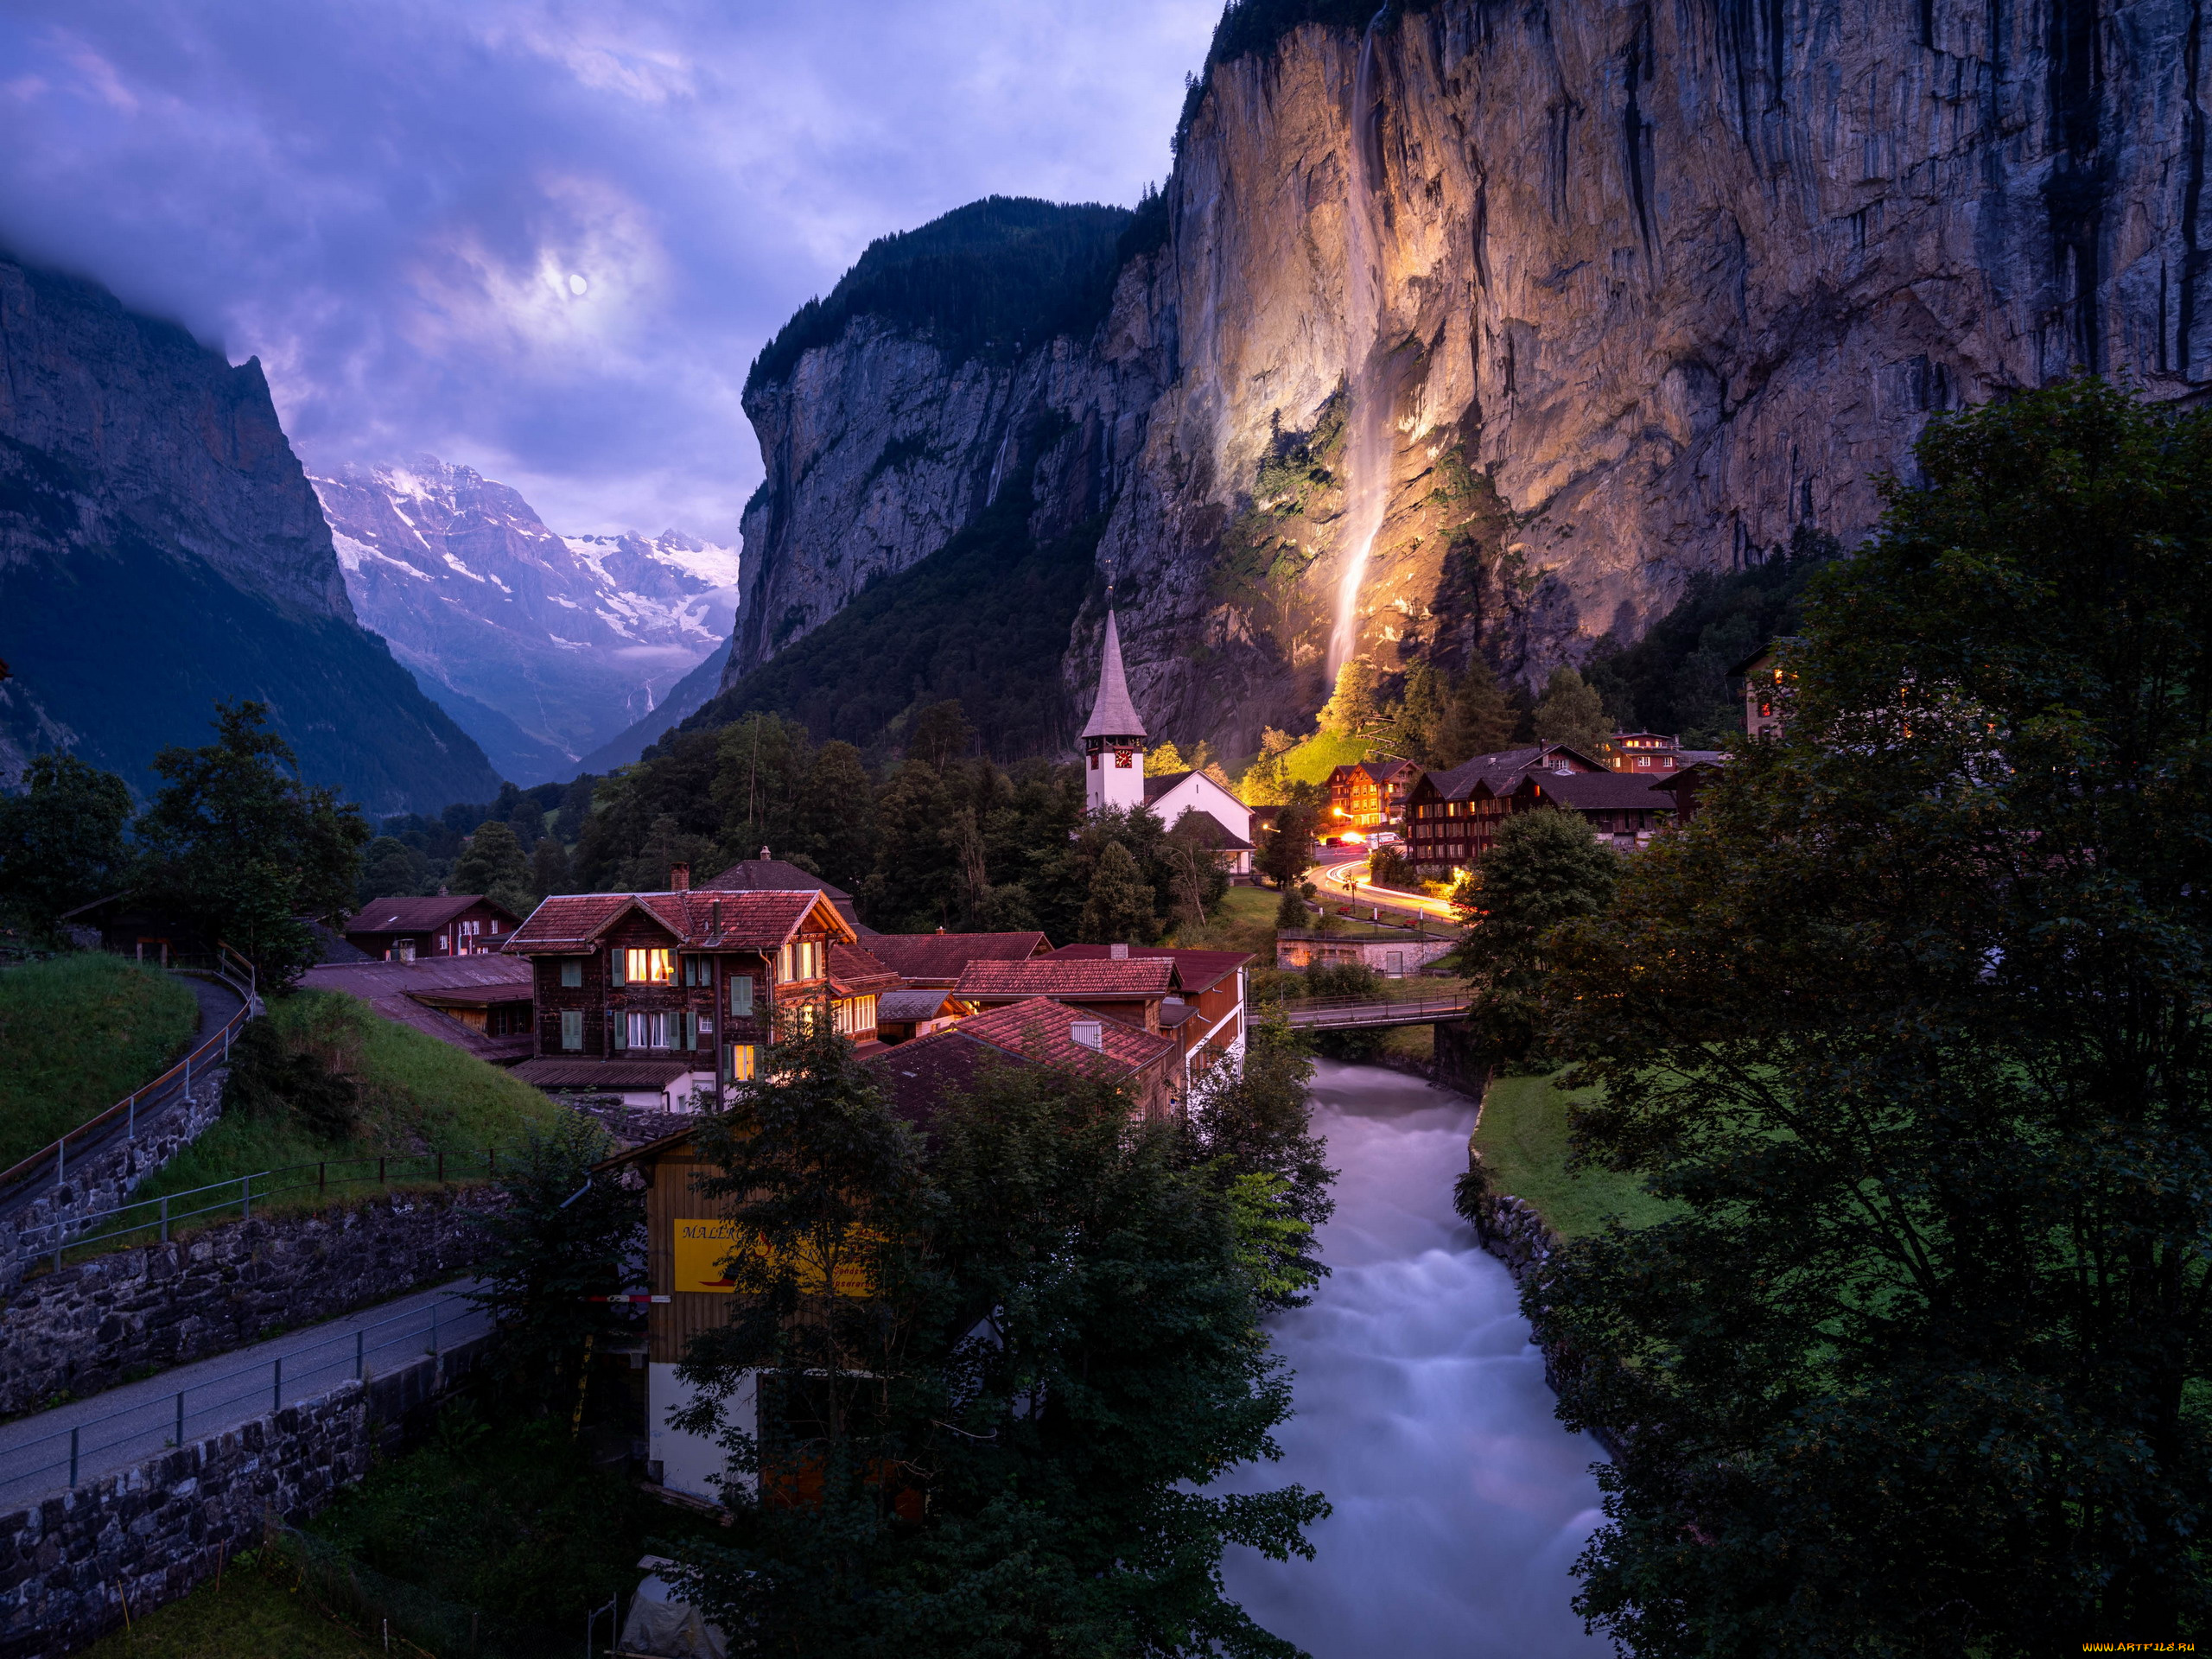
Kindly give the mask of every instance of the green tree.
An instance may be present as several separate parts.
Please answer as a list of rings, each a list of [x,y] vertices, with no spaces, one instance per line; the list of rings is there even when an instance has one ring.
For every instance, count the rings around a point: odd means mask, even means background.
[[[423,891],[429,873],[426,859],[404,842],[388,835],[377,836],[367,844],[357,891],[358,904],[365,906],[377,898],[418,894]]]
[[[1154,910],[1156,894],[1127,847],[1119,842],[1109,842],[1096,862],[1079,926],[1078,938],[1090,943],[1149,943],[1159,926]]]
[[[1268,1225],[1253,1237],[1253,1248],[1264,1264],[1261,1299],[1270,1309],[1303,1306],[1313,1286],[1330,1271],[1313,1250],[1313,1235],[1334,1211],[1330,1189],[1337,1173],[1325,1164],[1325,1143],[1310,1129],[1312,1054],[1277,1005],[1262,1005],[1250,1019],[1242,1064],[1217,1065],[1193,1089],[1185,1118],[1194,1159],[1216,1174],[1238,1183],[1263,1182],[1266,1187],[1243,1185],[1240,1201]]]
[[[320,948],[306,918],[336,924],[350,913],[357,896],[362,847],[371,835],[357,808],[340,802],[332,791],[301,781],[289,745],[267,728],[265,705],[243,701],[216,703],[217,742],[198,748],[168,747],[157,753],[151,768],[167,782],[135,826],[143,852],[139,882],[153,898],[175,908],[207,934],[248,955],[270,987],[288,982],[317,958]]]
[[[1236,792],[1247,805],[1274,804],[1285,799],[1290,784],[1284,756],[1299,743],[1291,734],[1270,727],[1263,729],[1261,753],[1246,771]]]
[[[1539,742],[1565,744],[1594,756],[1598,747],[1609,737],[1613,728],[1600,695],[1572,667],[1561,665],[1553,670],[1544,695],[1535,709],[1535,731]]]
[[[1147,776],[1160,776],[1180,772],[1190,769],[1182,754],[1173,741],[1165,740],[1147,750],[1143,768]]]
[[[448,880],[449,889],[464,893],[480,893],[518,915],[527,915],[537,902],[531,889],[532,864],[508,823],[489,819],[480,824],[454,864]]]
[[[2082,378],[1932,423],[1916,448],[1923,486],[1894,487],[1878,537],[1814,582],[1784,738],[1744,746],[1688,825],[1633,862],[1611,913],[1561,936],[1554,983],[1562,1037],[1604,1096],[1577,1114],[1580,1156],[1631,1172],[1682,1207],[1677,1220],[1568,1244],[1526,1296],[1540,1332],[1563,1354],[1561,1412],[1572,1422],[1636,1427],[1602,1476],[1607,1518],[1585,1555],[1583,1610],[1639,1656],[2020,1654],[2107,1637],[2161,1641],[2212,1634],[2202,1519],[2211,1510],[2212,1053],[2204,1013],[2212,988],[2212,420]]]
[[[1314,861],[1313,845],[1321,819],[1322,802],[1319,787],[1298,783],[1287,791],[1288,798],[1278,807],[1273,828],[1264,832],[1255,863],[1259,873],[1286,891],[1294,887]]]
[[[130,856],[124,835],[133,810],[129,791],[119,776],[93,768],[73,756],[48,753],[34,757],[24,773],[22,793],[0,796],[0,909],[41,933],[51,929],[61,913],[121,889],[126,880]]]
[[[1340,667],[1332,696],[1319,715],[1319,729],[1325,734],[1351,736],[1362,734],[1377,721],[1381,714],[1375,668],[1365,658],[1351,657]]]
[[[502,1154],[499,1184],[506,1198],[503,1207],[474,1213],[469,1223],[481,1243],[474,1268],[481,1287],[472,1294],[493,1314],[496,1337],[493,1361],[503,1399],[549,1411],[572,1408],[583,1376],[587,1338],[615,1333],[624,1316],[603,1298],[636,1288],[630,1276],[645,1248],[643,1195],[616,1175],[593,1173],[614,1147],[595,1121],[575,1114],[544,1131],[533,1129],[523,1147]]]
[[[952,762],[967,754],[976,741],[976,731],[965,718],[959,701],[950,699],[923,707],[912,715],[908,729],[906,753],[910,759],[919,760],[941,772]]]
[[[830,741],[815,752],[797,812],[804,850],[817,861],[825,878],[851,892],[857,892],[872,870],[874,849],[874,791],[859,751],[848,742]]]
[[[532,852],[528,887],[540,898],[566,893],[572,890],[568,851],[558,840],[550,835],[539,838]]]
[[[1480,1034],[1492,1065],[1528,1059],[1538,1048],[1546,979],[1554,961],[1551,931],[1564,924],[1600,914],[1611,903],[1620,873],[1621,857],[1599,843],[1586,819],[1577,813],[1544,807],[1504,818],[1491,849],[1455,888],[1452,902],[1467,929],[1449,959],[1452,966],[1473,983],[1468,1021]]]
[[[925,761],[908,758],[876,792],[874,817],[878,828],[876,864],[864,892],[871,924],[885,931],[925,931],[957,923],[960,911],[958,849],[951,837],[953,805],[943,776]]]
[[[1468,666],[1453,688],[1442,721],[1433,735],[1425,763],[1434,769],[1449,769],[1477,755],[1499,753],[1510,744],[1521,717],[1486,660],[1477,652],[1471,653]]]
[[[738,1467],[762,1472],[758,1487],[733,1482],[729,1541],[682,1545],[689,1591],[745,1654],[1208,1653],[1290,1655],[1220,1594],[1217,1563],[1230,1542],[1285,1559],[1326,1505],[1297,1488],[1230,1498],[1203,1494],[1221,1471],[1274,1453],[1268,1434],[1288,1411],[1288,1389],[1255,1325],[1259,1243],[1281,1217],[1264,1198],[1227,1196],[1185,1165],[1177,1129],[1135,1122],[1110,1082],[1020,1065],[989,1070],[938,1111],[925,1147],[892,1113],[832,1033],[777,1051],[785,1084],[748,1094],[719,1147],[713,1191],[735,1199],[738,1225],[759,1244],[732,1260],[741,1289],[730,1325],[695,1340],[684,1372],[709,1398],[735,1399],[758,1377],[759,1432],[728,1433]],[[834,1256],[866,1276],[869,1297],[810,1294]],[[780,1502],[803,1471],[810,1501]]]
[[[360,1126],[359,1089],[353,1077],[334,1071],[312,1052],[292,1050],[273,1020],[263,1016],[246,1022],[231,1047],[223,1092],[224,1113],[276,1126],[296,1124],[313,1139],[333,1143],[347,1141]]]

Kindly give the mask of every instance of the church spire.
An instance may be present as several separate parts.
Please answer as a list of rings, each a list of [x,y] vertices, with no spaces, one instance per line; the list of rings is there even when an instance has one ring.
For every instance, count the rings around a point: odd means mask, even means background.
[[[1143,738],[1147,734],[1128,694],[1114,610],[1108,609],[1097,696],[1090,718],[1081,734],[1084,738]]]

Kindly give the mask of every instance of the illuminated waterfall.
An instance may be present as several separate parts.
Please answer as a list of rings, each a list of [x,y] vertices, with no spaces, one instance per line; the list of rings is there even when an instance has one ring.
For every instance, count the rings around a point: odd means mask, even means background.
[[[1346,461],[1345,553],[1326,661],[1328,684],[1333,689],[1338,671],[1354,652],[1357,636],[1357,606],[1373,542],[1382,525],[1389,499],[1390,391],[1381,359],[1382,301],[1377,200],[1382,173],[1375,72],[1377,34],[1387,16],[1387,7],[1371,19],[1362,44],[1351,113],[1352,163],[1346,204],[1346,331],[1349,402]]]

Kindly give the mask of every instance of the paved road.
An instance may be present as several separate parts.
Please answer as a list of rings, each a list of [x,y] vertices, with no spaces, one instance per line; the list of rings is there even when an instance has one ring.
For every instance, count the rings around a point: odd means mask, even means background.
[[[185,1440],[204,1440],[272,1409],[326,1391],[361,1371],[371,1376],[391,1371],[429,1351],[443,1351],[487,1330],[489,1316],[459,1297],[475,1284],[465,1279],[131,1383],[0,1426],[0,1513],[70,1486],[71,1430],[77,1433],[76,1485],[145,1459],[177,1441],[179,1393],[182,1393]]]

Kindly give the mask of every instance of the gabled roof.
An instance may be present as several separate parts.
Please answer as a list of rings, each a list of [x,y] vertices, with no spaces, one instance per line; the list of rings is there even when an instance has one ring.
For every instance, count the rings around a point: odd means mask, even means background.
[[[303,973],[299,982],[304,989],[340,992],[360,999],[382,1017],[418,1031],[495,1065],[527,1058],[535,1044],[529,1033],[494,1039],[429,1004],[429,1001],[472,1004],[530,1001],[533,970],[529,963],[491,953],[404,963],[375,961],[315,965]]]
[[[1487,782],[1493,794],[1509,794],[1527,772],[1548,771],[1547,764],[1553,756],[1565,753],[1595,772],[1611,769],[1580,751],[1561,743],[1522,747],[1472,758],[1449,770],[1427,772],[1415,785],[1425,780],[1443,800],[1468,798],[1478,782]]]
[[[1193,774],[1191,770],[1154,774],[1147,774],[1144,779],[1144,798],[1147,804],[1156,800]]]
[[[879,995],[878,1020],[887,1022],[918,1021],[939,1018],[945,1003],[955,995],[950,988],[941,986],[891,989]]]
[[[607,931],[628,914],[639,913],[667,931],[681,948],[772,951],[790,940],[810,918],[852,942],[854,930],[820,890],[741,892],[692,889],[676,893],[566,895],[545,899],[518,929],[505,938],[502,950],[517,954],[572,952],[594,949]]]
[[[1649,774],[1605,772],[1560,774],[1532,773],[1526,781],[1545,802],[1580,810],[1628,809],[1653,810]]]
[[[972,960],[1021,960],[1047,951],[1050,944],[1042,931],[980,933],[882,934],[870,936],[867,947],[871,954],[912,984],[935,982],[950,986]]]
[[[1795,636],[1783,636],[1768,641],[1724,671],[1726,678],[1742,678],[1746,677],[1780,645],[1802,644],[1802,640]]]
[[[1056,1067],[1130,1074],[1157,1063],[1175,1050],[1173,1040],[1111,1020],[1084,1013],[1047,998],[1037,997],[969,1015],[947,1034],[958,1033],[1015,1057]],[[1096,1050],[1074,1041],[1072,1033],[1077,1022],[1098,1027],[1102,1046]]]
[[[964,998],[1094,997],[1145,997],[1162,995],[1180,985],[1173,958],[1133,956],[1125,959],[1041,957],[1021,962],[978,961],[970,963],[956,982],[956,993]]]
[[[1253,849],[1254,843],[1227,827],[1210,811],[1199,807],[1185,807],[1169,828],[1173,830],[1180,830],[1187,821],[1191,821],[1190,832],[1201,846],[1216,850],[1245,851]]]
[[[855,944],[833,943],[829,950],[829,977],[833,995],[849,997],[899,990],[904,984],[903,978],[867,950]]]
[[[397,896],[377,899],[348,919],[342,931],[346,933],[411,933],[434,931],[473,906],[481,905],[496,912],[512,927],[522,918],[482,895],[453,894],[431,897]]]
[[[1115,613],[1109,608],[1107,613],[1098,691],[1090,717],[1080,734],[1082,737],[1146,736],[1146,728],[1135,709],[1127,687]]]
[[[819,891],[826,896],[848,922],[860,931],[852,894],[797,865],[766,855],[759,858],[741,860],[719,873],[703,887],[707,890],[728,892],[765,891]]]
[[[1248,953],[1131,944],[1128,949],[1129,958],[1167,958],[1175,963],[1179,988],[1193,995],[1209,989],[1253,959]],[[1077,944],[1061,947],[1042,961],[1108,961],[1111,946],[1095,944]]]

